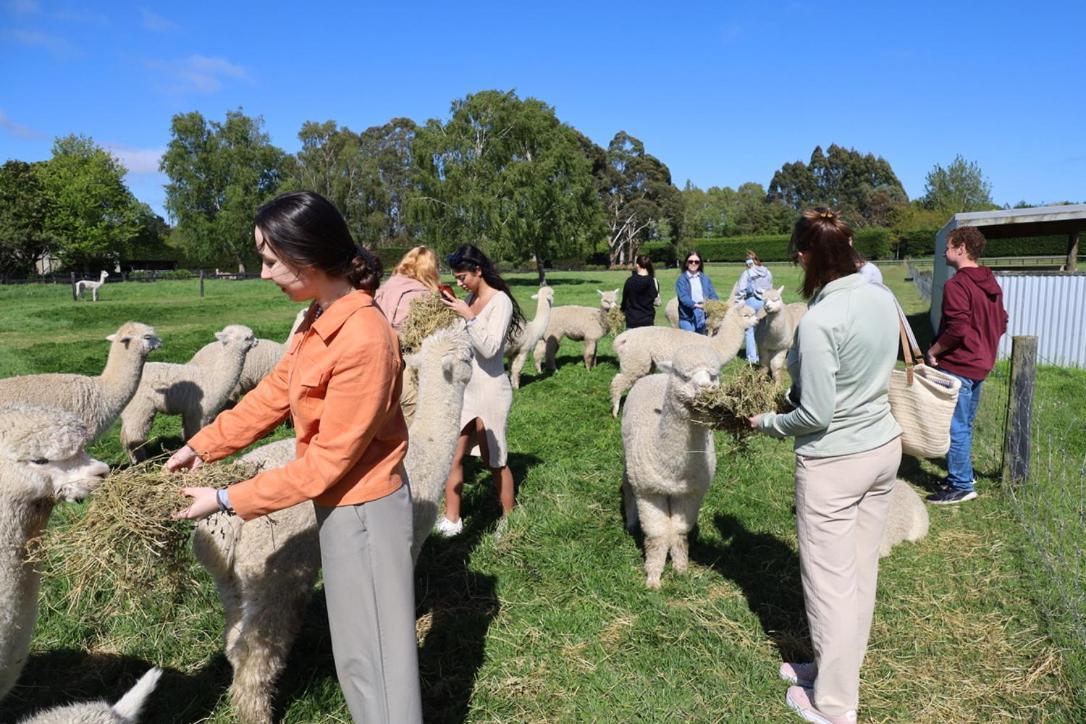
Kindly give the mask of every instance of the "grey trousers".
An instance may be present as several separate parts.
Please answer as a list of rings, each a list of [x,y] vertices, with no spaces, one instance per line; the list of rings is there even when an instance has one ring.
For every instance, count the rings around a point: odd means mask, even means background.
[[[874,610],[878,570],[878,553],[889,509],[890,496],[901,459],[900,437],[880,447],[863,453],[826,458],[813,458],[797,455],[795,502],[802,583],[809,626],[818,672],[814,687],[813,704],[823,713],[834,716],[858,709],[860,668],[865,655]]]
[[[388,496],[363,504],[330,508],[316,506],[327,608],[335,663],[338,679],[354,722],[369,724],[422,722],[418,665],[411,549],[413,519],[409,489],[406,484]]]

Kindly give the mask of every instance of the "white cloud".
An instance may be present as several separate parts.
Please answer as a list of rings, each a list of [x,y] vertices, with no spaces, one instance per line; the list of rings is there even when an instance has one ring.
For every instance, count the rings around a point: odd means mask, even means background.
[[[146,29],[156,32],[166,32],[179,29],[179,26],[174,22],[145,8],[140,8],[143,25]]]
[[[170,61],[153,60],[145,62],[148,68],[161,72],[168,78],[168,90],[178,93],[193,92],[211,93],[222,89],[224,79],[231,79],[252,82],[246,69],[221,58],[215,58],[194,54],[187,58]]]
[[[25,46],[43,48],[56,55],[66,55],[71,53],[75,48],[64,38],[32,30],[8,29],[0,32],[0,37]]]
[[[11,120],[4,111],[0,108],[0,126],[9,132],[21,138],[35,140],[45,138],[46,134],[32,128],[17,123]]]
[[[104,147],[123,164],[130,174],[159,174],[159,162],[165,149],[159,148],[142,149],[116,143],[105,143]]]

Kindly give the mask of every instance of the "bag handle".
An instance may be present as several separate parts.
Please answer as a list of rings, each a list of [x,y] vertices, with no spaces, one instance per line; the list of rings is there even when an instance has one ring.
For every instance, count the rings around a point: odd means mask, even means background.
[[[914,368],[916,364],[923,364],[923,357],[913,331],[905,313],[892,291],[884,285],[880,285],[890,294],[894,301],[898,313],[900,341],[905,363],[906,379],[908,385],[912,385],[914,378]]]

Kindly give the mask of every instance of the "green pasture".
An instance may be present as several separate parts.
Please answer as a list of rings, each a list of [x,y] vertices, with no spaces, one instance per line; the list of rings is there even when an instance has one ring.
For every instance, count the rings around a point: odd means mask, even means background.
[[[618,422],[609,415],[608,385],[616,370],[610,340],[603,340],[597,368],[587,372],[580,363],[580,343],[563,344],[556,375],[537,377],[529,364],[514,400],[508,434],[519,505],[500,539],[492,535],[500,510],[484,469],[472,468],[465,497],[465,533],[456,539],[428,541],[416,570],[419,653],[427,721],[675,721],[752,722],[792,720],[776,672],[780,661],[809,658],[792,512],[792,455],[789,443],[759,437],[743,450],[718,437],[718,474],[701,511],[689,572],[679,577],[668,567],[660,591],[645,588],[640,540],[623,529],[619,491],[623,454]],[[1082,653],[1083,509],[1082,478],[1086,449],[1079,412],[1086,403],[1086,372],[1040,368],[1034,478],[1017,490],[1004,490],[997,479],[1008,370],[1000,364],[985,394],[976,436],[980,499],[959,507],[931,509],[931,534],[918,544],[903,544],[882,562],[876,616],[862,682],[860,719],[871,722],[1083,721],[1086,666]],[[182,598],[165,605],[133,602],[128,614],[112,619],[69,607],[61,577],[46,571],[33,653],[18,686],[0,708],[0,722],[13,721],[41,706],[100,696],[116,698],[152,663],[167,668],[145,720],[156,722],[232,721],[225,693],[231,670],[221,653],[221,612],[210,578],[193,564]],[[0,286],[0,376],[49,371],[99,373],[108,350],[104,338],[128,319],[153,325],[165,343],[150,359],[182,362],[228,323],[248,324],[261,336],[282,339],[298,309],[268,282],[208,280],[202,300],[195,281],[106,284],[97,303],[72,301],[68,286]],[[318,590],[280,686],[277,711],[288,722],[350,721],[336,684],[321,594]],[[551,273],[557,304],[597,304],[597,291],[622,287],[624,272]],[[922,333],[928,309],[898,267],[886,266],[883,274]],[[923,491],[941,476],[939,462],[905,461],[901,474]],[[92,447],[92,453],[114,465],[124,465],[115,429]],[[784,264],[771,266],[788,299],[797,301],[798,269]],[[530,318],[535,276],[510,276],[515,295]],[[741,271],[739,264],[707,268],[718,290],[725,294]],[[164,448],[179,445],[179,420],[159,419],[154,430]],[[79,505],[58,507],[54,521],[81,514]],[[677,272],[659,273],[665,302]]]

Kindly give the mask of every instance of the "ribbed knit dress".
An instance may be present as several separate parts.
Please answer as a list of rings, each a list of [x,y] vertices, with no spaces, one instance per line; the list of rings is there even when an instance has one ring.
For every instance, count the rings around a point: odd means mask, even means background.
[[[473,419],[480,418],[485,428],[489,455],[488,468],[504,467],[507,459],[506,424],[512,401],[512,387],[504,368],[505,336],[513,315],[512,301],[504,292],[496,291],[483,309],[467,327],[474,351],[471,377],[465,390],[460,423],[461,429]],[[472,454],[480,455],[477,447],[472,450]],[[469,297],[466,301],[470,305],[474,298]]]

